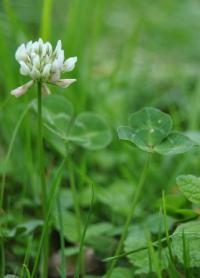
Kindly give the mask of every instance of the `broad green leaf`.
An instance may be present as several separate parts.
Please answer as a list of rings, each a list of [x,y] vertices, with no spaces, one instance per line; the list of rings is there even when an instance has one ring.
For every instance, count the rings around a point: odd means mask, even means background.
[[[73,242],[75,243],[79,241],[79,232],[78,227],[79,224],[76,217],[74,213],[68,211],[64,211],[63,213],[62,211],[63,221],[63,230],[64,236],[68,241]],[[59,220],[57,212],[55,212],[54,215],[54,224],[57,230],[59,231],[60,227]],[[80,231],[82,231],[83,227],[82,223],[80,223]]]
[[[200,221],[191,221],[193,222],[189,222],[179,225],[173,234],[172,241],[172,246],[174,255],[176,255],[179,261],[180,262],[184,264],[184,257],[183,238],[183,232],[186,241],[188,245],[190,262],[190,266],[193,267],[200,267],[200,251],[199,253],[200,247]]]
[[[123,216],[126,216],[129,212],[133,194],[134,190],[134,186],[132,184],[128,184],[128,183],[121,180],[119,180],[108,186],[106,188],[102,187],[98,187],[97,190],[97,199],[102,203],[108,206],[113,212]]]
[[[165,200],[166,211],[167,215],[168,215],[178,220],[184,221],[194,219],[198,217],[199,215],[199,213],[191,209],[185,209],[185,207],[187,203],[187,199],[181,194],[177,195],[166,195]],[[162,205],[162,199],[157,202],[157,207],[159,207],[159,209]]]
[[[54,131],[58,133],[61,137],[65,137],[66,136],[73,113],[73,109],[72,105],[65,97],[56,95],[53,95],[49,96],[43,97],[42,106],[43,104],[43,119],[45,123],[49,128],[53,128]]]
[[[180,133],[176,132],[172,132],[167,137],[161,144],[155,147],[155,151],[160,154],[165,155],[174,155],[183,153],[188,151],[194,147],[195,143],[186,136]]]
[[[184,221],[182,220],[186,221],[194,219],[198,217],[199,217],[199,213],[191,209],[177,209],[171,206],[166,206],[166,210],[167,214],[179,220]]]
[[[87,149],[93,150],[97,150],[101,149],[105,147],[111,142],[112,136],[111,132],[106,123],[101,117],[93,113],[87,112],[82,113],[76,117],[74,123],[72,120],[73,112],[73,108],[70,102],[67,101],[65,97],[55,95],[55,96],[47,97],[49,96],[43,98],[43,118],[44,124],[47,129],[45,132],[46,137],[51,143],[60,153],[65,154],[66,150],[64,143],[72,142]],[[38,103],[34,102],[34,107],[37,112],[37,104]]]
[[[132,278],[133,276],[133,270],[129,269],[131,268],[120,267],[116,267],[116,269],[115,267],[110,277],[111,278]],[[105,276],[107,275],[103,276],[103,278],[107,277]]]
[[[68,140],[87,149],[94,150],[102,149],[103,148],[107,146],[111,141],[112,137],[111,132],[106,123],[101,117],[93,113],[89,112],[84,112],[77,116],[77,117],[74,122],[69,135]]]
[[[131,232],[129,234],[126,240],[125,241],[125,252],[129,252],[141,248],[148,246],[148,241],[146,237],[144,229],[141,228],[143,227],[136,226],[138,227],[135,226]],[[144,250],[138,251],[127,256],[129,260],[135,267],[136,265],[139,269],[135,272],[139,274],[142,273],[149,273],[150,269],[149,268],[149,255],[148,248]],[[165,249],[163,249],[162,248],[160,264],[161,262],[161,269],[162,269],[166,268],[168,263]],[[152,266],[152,270],[155,271],[155,268],[153,264]],[[157,254],[156,250],[155,253]]]
[[[46,128],[44,130],[44,136],[49,143],[62,155],[66,155],[66,146],[62,139],[62,138],[67,136],[67,132],[72,118],[73,112],[73,108],[71,103],[63,96],[56,95],[52,95],[50,96],[46,96],[42,98],[42,105],[43,105],[42,109],[43,123]],[[36,99],[33,103],[33,107],[36,112],[37,112],[37,103]]]
[[[105,235],[110,233],[113,229],[114,228],[112,224],[111,223],[103,222],[102,223],[92,224],[90,224],[87,230],[86,239],[87,240],[88,238],[92,238],[97,237],[100,235]]]
[[[178,177],[177,177],[176,181],[179,187],[180,191],[184,194],[187,199],[194,203],[199,204],[200,204],[200,178],[192,175],[182,175]]]
[[[43,221],[42,220],[34,219],[32,220],[31,220],[22,224],[17,225],[14,229],[10,230],[1,231],[0,236],[1,238],[1,236],[5,237],[10,238],[17,236],[27,236],[27,235],[32,233],[33,232],[39,227],[43,225]]]
[[[157,109],[148,107],[131,115],[129,119],[129,126],[123,126],[118,128],[118,135],[120,139],[130,142],[142,150],[148,152],[156,152],[163,155],[174,155],[186,152],[188,151],[196,145],[189,137],[177,132],[171,132],[172,122],[171,117]]]
[[[143,150],[149,152],[154,152],[154,148],[161,143],[163,139],[167,137],[171,130],[172,125],[172,121],[170,116],[166,114],[155,108],[147,107],[131,115],[129,119],[129,127],[120,127],[118,130],[118,134],[119,138],[123,140],[127,140],[133,143],[138,147]]]

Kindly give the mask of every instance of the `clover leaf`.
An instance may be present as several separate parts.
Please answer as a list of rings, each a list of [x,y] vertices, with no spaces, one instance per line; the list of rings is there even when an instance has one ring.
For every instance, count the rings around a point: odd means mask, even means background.
[[[191,149],[195,144],[193,141],[183,134],[178,132],[171,132],[172,126],[172,122],[171,118],[168,114],[164,113],[157,109],[151,107],[147,107],[137,112],[132,114],[129,118],[129,126],[123,126],[118,128],[118,135],[119,139],[127,141],[133,144],[140,149],[147,152],[154,153],[158,153],[164,155],[173,155],[183,153]]]

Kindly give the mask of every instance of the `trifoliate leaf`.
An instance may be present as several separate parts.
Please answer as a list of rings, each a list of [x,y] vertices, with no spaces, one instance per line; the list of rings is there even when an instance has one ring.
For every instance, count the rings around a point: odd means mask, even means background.
[[[101,149],[105,147],[111,142],[112,136],[111,132],[106,123],[101,117],[93,113],[89,112],[85,112],[78,115],[78,116],[75,120],[69,134],[68,140],[87,149],[93,150],[97,150]]]
[[[131,115],[129,119],[129,126],[123,126],[118,128],[118,135],[121,140],[127,141],[133,144],[143,151],[154,153],[155,152],[164,155],[174,155],[186,152],[193,148],[196,144],[188,137],[180,133],[176,132],[171,132],[172,125],[172,121],[170,115],[166,114],[155,108],[147,107]]]

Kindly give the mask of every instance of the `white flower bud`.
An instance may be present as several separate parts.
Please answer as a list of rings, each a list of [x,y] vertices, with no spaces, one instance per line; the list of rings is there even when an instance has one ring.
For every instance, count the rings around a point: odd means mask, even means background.
[[[23,45],[19,46],[15,54],[15,57],[18,62],[21,62],[19,61],[24,60],[27,54],[26,53],[26,49],[24,44],[21,44]]]
[[[70,57],[72,58],[68,58],[64,63],[62,71],[63,69],[63,72],[69,72],[73,70],[77,61],[77,57]]]
[[[20,61],[20,65],[21,65],[20,69],[20,73],[23,75],[27,75],[30,74],[30,71],[28,67],[25,63],[26,62]]]

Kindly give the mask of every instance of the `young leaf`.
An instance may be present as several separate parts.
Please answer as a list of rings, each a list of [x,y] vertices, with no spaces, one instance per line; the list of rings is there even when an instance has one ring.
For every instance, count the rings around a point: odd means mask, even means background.
[[[183,241],[182,237],[184,232],[184,236],[187,243],[188,242],[189,251],[190,263],[190,267],[200,267],[200,254],[199,249],[200,251],[200,222],[198,221],[192,221],[179,225],[173,234],[172,240],[172,244],[173,252],[177,257],[179,261],[180,262],[184,264],[184,254]]]
[[[155,147],[155,151],[160,154],[165,155],[174,155],[183,153],[188,151],[194,147],[195,143],[186,136],[178,132],[172,132],[167,137],[161,144]]]
[[[200,177],[198,177],[191,175],[182,175],[178,177],[177,177],[176,181],[178,186],[179,186],[180,191],[184,194],[186,198],[190,200],[192,202],[198,204],[200,204]]]
[[[105,121],[99,116],[93,113],[89,112],[85,112],[78,115],[70,131],[70,133],[68,139],[76,144],[81,146],[87,149],[94,150],[98,150],[103,148],[107,146],[111,141],[112,137],[111,132],[108,127]]]

